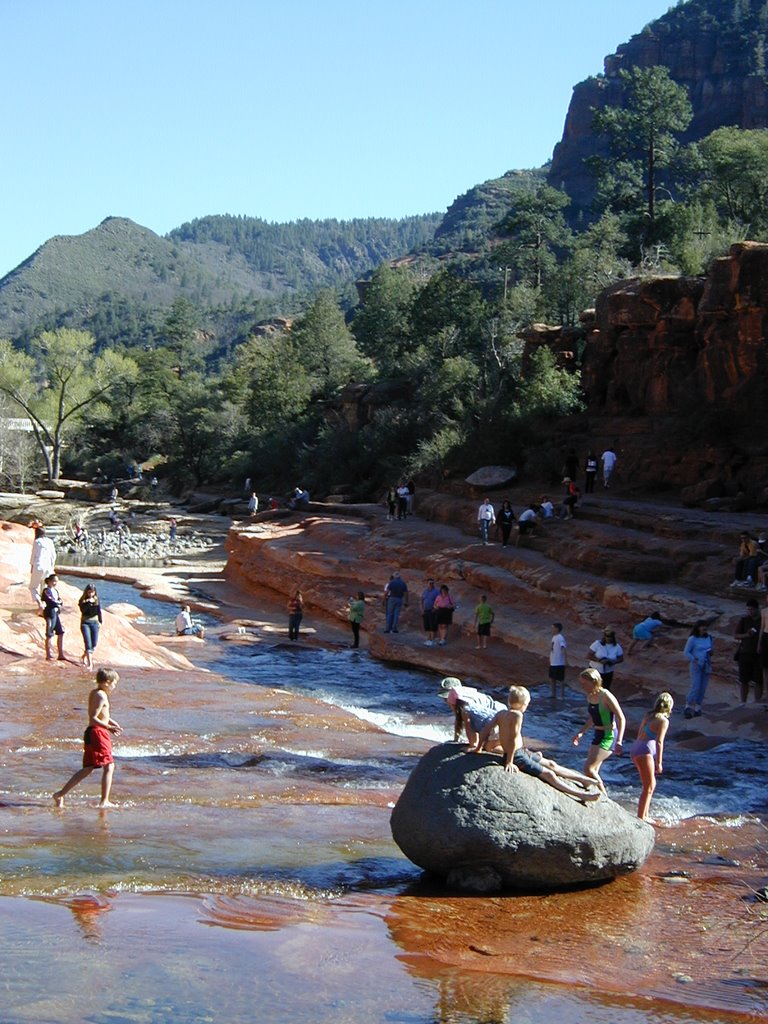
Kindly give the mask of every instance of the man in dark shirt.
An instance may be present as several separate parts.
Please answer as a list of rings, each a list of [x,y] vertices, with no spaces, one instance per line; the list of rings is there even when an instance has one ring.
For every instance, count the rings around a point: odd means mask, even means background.
[[[395,571],[385,589],[386,624],[385,633],[399,632],[398,625],[400,613],[403,606],[408,604],[408,589],[406,583],[401,579],[399,571]]]

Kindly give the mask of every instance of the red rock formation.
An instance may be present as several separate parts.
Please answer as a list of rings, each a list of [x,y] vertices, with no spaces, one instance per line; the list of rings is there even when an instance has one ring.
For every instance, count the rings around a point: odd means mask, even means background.
[[[684,137],[685,141],[703,138],[718,127],[733,126],[748,129],[768,126],[768,83],[755,59],[755,46],[745,45],[745,36],[751,29],[751,14],[746,14],[743,26],[734,24],[733,3],[726,0],[710,0],[706,3],[679,5],[649,25],[604,60],[604,76],[591,77],[575,86],[566,119],[562,140],[555,148],[548,178],[550,186],[564,189],[573,199],[573,212],[589,207],[594,193],[594,181],[584,161],[599,150],[599,141],[592,130],[593,111],[610,106],[620,106],[622,102],[622,83],[618,75],[619,69],[644,68],[659,65],[667,67],[673,80],[687,88],[693,111],[693,119]]]
[[[729,255],[715,261],[706,279],[666,276],[620,282],[600,294],[593,323],[585,319],[586,345],[581,364],[587,416],[569,420],[565,427],[570,443],[598,447],[609,442],[619,447],[624,480],[646,488],[696,488],[686,496],[695,501],[743,492],[746,502],[761,501],[768,476],[768,449],[764,449],[758,416],[768,399],[768,359],[764,342],[768,315],[768,245],[746,241],[731,248]],[[527,355],[544,341],[559,355],[573,345],[569,334],[539,331],[527,340]]]

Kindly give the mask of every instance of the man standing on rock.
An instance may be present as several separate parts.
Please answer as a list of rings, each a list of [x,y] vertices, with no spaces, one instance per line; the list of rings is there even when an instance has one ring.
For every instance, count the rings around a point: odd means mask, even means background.
[[[603,470],[603,476],[604,488],[609,488],[610,480],[614,470],[617,458],[612,446],[609,445],[602,455],[601,458]]]
[[[439,588],[436,587],[433,579],[428,579],[426,587],[421,595],[421,609],[423,620],[423,627],[427,637],[424,646],[434,646],[437,628],[437,613],[434,607],[435,600],[440,594]]]
[[[562,631],[563,627],[559,621],[552,624],[553,633],[551,638],[549,664],[549,676],[552,700],[556,699],[557,686],[559,682],[561,699],[565,698],[565,671],[567,664],[567,643]]]
[[[45,527],[39,526],[35,530],[35,539],[33,543],[30,559],[30,592],[39,609],[43,609],[45,606],[41,596],[41,588],[44,581],[55,571],[56,551],[53,541],[46,534]]]
[[[496,520],[494,507],[487,496],[479,507],[477,517],[480,528],[483,544],[487,546],[490,527]]]
[[[399,617],[403,604],[408,605],[408,589],[406,583],[401,579],[399,571],[395,571],[385,589],[386,628],[385,633],[398,633]]]

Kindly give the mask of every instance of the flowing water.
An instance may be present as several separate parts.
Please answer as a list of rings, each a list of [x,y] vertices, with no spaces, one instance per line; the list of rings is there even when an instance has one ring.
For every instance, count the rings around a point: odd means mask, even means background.
[[[660,829],[653,869],[588,892],[467,899],[432,890],[393,844],[388,827],[389,812],[415,761],[429,745],[452,737],[452,722],[432,676],[375,662],[362,652],[217,640],[215,619],[207,619],[210,640],[184,650],[199,669],[193,680],[162,678],[162,713],[147,711],[158,702],[150,672],[120,682],[112,712],[126,729],[116,744],[115,811],[95,810],[95,785],[87,782],[62,811],[52,811],[48,794],[78,766],[87,678],[57,677],[6,695],[3,731],[8,746],[2,791],[0,926],[5,955],[0,988],[0,1022],[119,1022],[212,1021],[472,1023],[534,1020],[571,1022],[716,1021],[766,1015],[768,985],[753,976],[766,951],[759,916],[732,878],[734,864],[764,870],[762,827],[768,754],[761,744],[725,744],[705,754],[674,747],[685,723],[673,720],[665,773],[652,809],[670,828]],[[583,699],[571,692],[563,706],[535,692],[526,721],[529,735],[566,763],[578,765],[583,755],[566,744],[584,716]],[[147,632],[169,631],[176,609],[124,585],[98,582],[103,605],[124,600],[143,607]],[[612,796],[632,811],[639,794],[636,773],[628,759],[610,759],[603,773]],[[673,950],[695,946],[684,961],[691,974],[666,968],[661,935]],[[683,859],[689,869],[686,888],[662,877]],[[630,721],[640,719],[641,708],[628,708]],[[728,921],[728,941],[717,932]]]

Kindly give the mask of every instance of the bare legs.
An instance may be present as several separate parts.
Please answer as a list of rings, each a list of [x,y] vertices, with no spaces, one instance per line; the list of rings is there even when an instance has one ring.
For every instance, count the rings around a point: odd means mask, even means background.
[[[632,758],[640,776],[641,784],[641,793],[638,804],[637,817],[642,820],[648,820],[648,813],[651,801],[656,785],[655,769],[653,758],[649,753]]]
[[[64,652],[64,638],[63,633],[57,634],[57,642],[58,660],[62,661],[66,660]],[[53,660],[52,649],[52,637],[46,636],[46,660]]]
[[[81,769],[73,775],[63,787],[52,795],[56,807],[63,807],[65,795],[92,773],[97,768],[90,766]],[[101,794],[100,807],[109,807],[116,806],[109,801],[114,770],[114,762],[104,766],[101,784]]]
[[[606,794],[605,787],[599,773],[603,762],[611,755],[612,751],[593,744],[590,747],[588,756],[584,766],[584,772],[599,788],[602,793]]]

